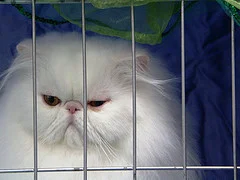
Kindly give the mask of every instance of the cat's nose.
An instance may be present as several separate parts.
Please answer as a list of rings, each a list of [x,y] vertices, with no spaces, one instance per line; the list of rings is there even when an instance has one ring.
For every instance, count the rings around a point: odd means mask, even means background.
[[[65,105],[66,110],[70,111],[68,112],[72,114],[73,114],[77,111],[80,111],[82,108],[82,104],[80,102],[76,101],[68,101]]]

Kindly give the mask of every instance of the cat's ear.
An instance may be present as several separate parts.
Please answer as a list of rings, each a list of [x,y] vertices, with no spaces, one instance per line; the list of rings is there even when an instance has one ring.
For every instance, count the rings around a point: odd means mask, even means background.
[[[21,42],[16,46],[16,48],[18,53],[20,54],[24,52],[31,52],[32,50],[32,41],[30,40],[25,40]]]
[[[150,61],[150,57],[147,55],[137,55],[136,57],[136,61],[137,71],[139,68],[144,71],[148,69],[149,61]]]
[[[139,71],[144,71],[148,70],[149,63],[150,61],[150,57],[146,54],[136,54],[136,70]],[[122,58],[119,64],[121,66],[129,66],[127,67],[132,68],[132,57],[130,56],[131,57],[123,58]]]

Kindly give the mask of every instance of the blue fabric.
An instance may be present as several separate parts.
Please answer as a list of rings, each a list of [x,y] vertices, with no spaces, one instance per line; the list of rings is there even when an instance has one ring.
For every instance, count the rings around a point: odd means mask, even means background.
[[[230,19],[216,2],[199,1],[190,9],[186,11],[185,22],[186,68],[186,83],[187,107],[194,116],[194,120],[197,126],[194,130],[200,134],[198,142],[201,161],[203,165],[233,165],[232,154],[232,134],[231,111],[231,62]],[[0,73],[9,66],[15,53],[16,44],[27,37],[31,37],[31,20],[19,13],[16,8],[9,5],[0,5]],[[162,59],[171,72],[180,78],[181,74],[180,62],[181,58],[180,26],[179,24],[170,35],[163,39],[162,44],[154,46],[146,45],[153,54]],[[55,26],[38,22],[36,27],[37,35],[50,31],[82,31],[76,26],[68,23],[66,24]],[[211,180],[228,180],[233,179],[233,170],[205,170],[206,179]],[[50,5],[37,5],[37,14],[40,16],[62,20]],[[240,28],[236,26],[235,36],[236,48],[236,77],[240,77],[239,71],[240,59]],[[237,112],[240,112],[239,95],[240,81],[236,80],[237,94]],[[240,132],[237,130],[237,139],[240,139]],[[239,154],[239,140],[237,144]],[[237,113],[237,121],[239,118],[239,113]],[[240,158],[237,163],[240,164]],[[236,126],[239,127],[239,122]]]

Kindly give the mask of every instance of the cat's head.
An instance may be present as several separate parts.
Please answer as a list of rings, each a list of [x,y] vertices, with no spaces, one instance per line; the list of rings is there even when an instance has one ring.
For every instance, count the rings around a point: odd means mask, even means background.
[[[83,73],[81,40],[80,35],[73,33],[60,34],[56,33],[50,33],[50,34],[37,38],[37,104],[38,134],[40,142],[50,144],[65,143],[70,146],[74,147],[78,147],[82,146],[83,136]],[[87,100],[88,104],[87,119],[87,130],[89,143],[97,145],[111,143],[115,143],[127,138],[131,134],[132,124],[132,64],[131,43],[126,41],[95,37],[87,37],[86,57],[87,61]],[[12,111],[11,106],[15,106],[16,119],[26,132],[32,132],[33,128],[32,123],[33,102],[32,69],[32,51],[31,40],[26,40],[18,44],[17,48],[18,54],[12,66],[6,71],[6,75],[3,81],[5,94],[9,95],[9,106],[7,110]],[[145,86],[144,78],[140,78],[145,72],[147,68],[149,59],[147,53],[140,49],[137,53],[137,84],[139,93]],[[138,103],[141,103],[141,99],[138,99]]]

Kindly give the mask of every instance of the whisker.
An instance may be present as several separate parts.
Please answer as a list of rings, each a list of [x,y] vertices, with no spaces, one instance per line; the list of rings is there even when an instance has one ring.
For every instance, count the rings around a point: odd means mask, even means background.
[[[112,158],[117,159],[117,156],[115,152],[114,153],[114,149],[110,144],[110,143],[105,140],[99,133],[98,135],[101,141],[101,144],[105,145],[103,146],[108,152],[112,157]]]

